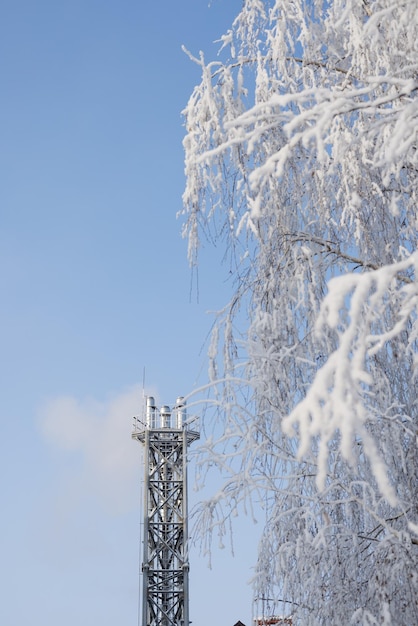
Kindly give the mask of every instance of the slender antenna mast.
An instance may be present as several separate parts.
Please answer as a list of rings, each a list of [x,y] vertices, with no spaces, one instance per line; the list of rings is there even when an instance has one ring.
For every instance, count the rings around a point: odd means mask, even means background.
[[[187,447],[200,437],[199,431],[190,429],[186,419],[186,405],[183,397],[178,398],[172,410],[167,406],[162,406],[158,412],[153,396],[147,396],[146,400],[145,417],[144,423],[135,418],[132,438],[144,445],[144,503],[142,581],[142,626],[189,626],[189,583],[187,489]]]

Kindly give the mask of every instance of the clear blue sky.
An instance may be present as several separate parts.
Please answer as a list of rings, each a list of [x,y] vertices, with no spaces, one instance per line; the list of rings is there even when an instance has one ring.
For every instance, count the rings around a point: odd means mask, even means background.
[[[6,626],[95,626],[136,625],[138,618],[139,524],[139,449],[130,439],[132,414],[141,412],[142,375],[145,367],[147,392],[156,394],[159,404],[173,404],[176,398],[206,382],[205,343],[212,321],[207,311],[219,307],[225,298],[224,271],[209,254],[200,271],[200,299],[190,292],[191,276],[176,214],[180,209],[184,182],[182,110],[200,77],[198,69],[181,50],[182,43],[195,55],[201,49],[214,58],[217,50],[211,43],[226,31],[241,4],[236,0],[185,0],[147,3],[131,0],[2,0],[0,13],[1,159],[0,210],[0,326],[1,580],[0,623]],[[255,552],[257,528],[242,522],[236,538],[236,559],[226,550],[214,553],[212,571],[196,549],[191,553],[191,618],[196,626],[233,625],[239,618],[249,626],[251,617],[250,564]]]

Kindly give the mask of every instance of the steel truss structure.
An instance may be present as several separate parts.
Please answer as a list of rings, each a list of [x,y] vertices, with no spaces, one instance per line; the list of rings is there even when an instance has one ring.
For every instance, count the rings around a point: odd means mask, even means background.
[[[153,397],[147,397],[146,402],[146,423],[135,420],[132,438],[144,444],[144,499],[142,584],[142,626],[189,626],[189,566],[187,545],[188,531],[187,506],[187,447],[200,436],[198,431],[189,429],[186,420],[186,410],[182,398],[178,398],[172,413],[169,407],[163,406],[158,413]]]

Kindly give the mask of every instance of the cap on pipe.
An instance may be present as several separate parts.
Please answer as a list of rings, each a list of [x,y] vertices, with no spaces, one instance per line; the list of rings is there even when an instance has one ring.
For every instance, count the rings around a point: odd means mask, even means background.
[[[171,411],[169,406],[163,405],[160,410],[161,423],[161,427],[164,428],[170,428],[171,424]]]

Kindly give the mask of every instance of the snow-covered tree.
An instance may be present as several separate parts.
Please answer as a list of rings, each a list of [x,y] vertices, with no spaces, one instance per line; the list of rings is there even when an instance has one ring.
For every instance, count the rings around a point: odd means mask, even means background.
[[[418,431],[417,376],[418,318],[418,5],[416,0],[245,0],[229,32],[222,37],[215,62],[189,55],[201,68],[202,78],[186,106],[184,225],[192,265],[198,263],[199,244],[204,238],[224,246],[233,298],[218,315],[209,352],[213,433],[201,450],[200,468],[220,467],[225,480],[221,490],[200,509],[199,526],[204,533],[223,532],[240,505],[265,519],[254,583],[256,595],[272,605],[261,610],[292,614],[294,624],[418,624]]]

